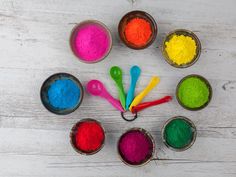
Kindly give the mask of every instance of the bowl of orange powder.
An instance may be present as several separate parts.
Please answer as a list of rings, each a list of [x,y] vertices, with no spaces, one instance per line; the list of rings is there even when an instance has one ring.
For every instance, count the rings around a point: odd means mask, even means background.
[[[157,33],[157,26],[155,21],[151,15],[143,11],[132,11],[123,16],[119,23],[118,29],[120,38],[123,43],[130,48],[135,49],[142,49],[146,48],[151,45],[154,41],[156,37]]]

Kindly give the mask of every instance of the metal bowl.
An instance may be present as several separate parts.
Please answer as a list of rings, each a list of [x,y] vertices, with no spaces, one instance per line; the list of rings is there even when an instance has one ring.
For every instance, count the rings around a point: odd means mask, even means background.
[[[210,103],[212,96],[212,88],[208,80],[206,79],[202,76],[195,74],[190,74],[192,75],[188,75],[181,79],[176,88],[176,97],[179,104],[184,108],[191,111],[195,111],[200,110],[204,108]],[[205,104],[200,107],[196,108],[190,108],[184,105],[181,101],[178,96],[178,91],[180,86],[185,79],[190,78],[192,77],[196,77],[202,80],[207,86],[209,90],[209,96],[208,100]]]
[[[157,33],[157,26],[155,21],[153,17],[149,14],[143,11],[131,11],[124,15],[120,21],[118,26],[119,36],[121,40],[127,47],[138,50],[141,49],[143,49],[149,47],[154,41],[156,37]],[[136,17],[144,19],[150,23],[152,31],[152,34],[148,42],[143,46],[137,46],[133,44],[126,40],[126,38],[124,33],[125,27],[129,21],[133,19],[134,18],[138,18]]]
[[[83,119],[76,123],[72,128],[70,134],[70,142],[74,150],[80,154],[85,155],[92,155],[97,153],[98,152],[104,147],[106,135],[105,137],[105,130],[101,123],[98,121],[94,119],[89,119],[89,118],[87,119]],[[81,150],[76,147],[75,136],[77,129],[78,128],[80,123],[82,123],[83,122],[95,122],[100,125],[100,126],[102,129],[104,133],[104,139],[99,149],[95,150],[96,151],[86,152]]]
[[[186,68],[191,66],[195,63],[196,63],[200,56],[201,52],[201,45],[200,41],[196,35],[191,31],[184,29],[177,29],[167,34],[163,41],[161,49],[162,53],[163,56],[167,63],[174,67],[179,68]],[[196,54],[192,61],[186,64],[178,65],[171,60],[168,55],[165,49],[165,42],[167,42],[171,39],[173,35],[182,35],[191,37],[195,42],[197,47],[196,50]]]
[[[70,36],[70,47],[74,55],[82,62],[90,64],[99,62],[105,59],[109,54],[111,50],[112,46],[112,38],[111,33],[109,29],[106,25],[99,21],[95,20],[86,20],[81,22],[73,28]],[[80,57],[77,52],[74,44],[76,36],[77,36],[77,34],[81,27],[86,26],[84,25],[88,25],[89,24],[95,24],[103,28],[107,33],[109,37],[110,43],[109,49],[108,50],[106,54],[102,57],[94,61],[87,61]]]
[[[155,143],[152,136],[151,135],[151,134],[144,129],[136,127],[129,129],[122,134],[117,143],[117,145],[118,155],[122,162],[129,166],[134,167],[140,167],[145,165],[151,161],[153,156],[155,152]],[[128,133],[133,131],[139,131],[149,138],[152,143],[152,153],[150,157],[146,159],[141,163],[139,164],[132,164],[126,161],[124,157],[123,158],[119,149],[119,146],[121,139]]]
[[[54,74],[45,80],[41,87],[40,94],[41,101],[45,108],[51,112],[60,115],[64,115],[69,114],[76,110],[81,104],[83,99],[84,93],[83,87],[81,83],[77,78],[70,74],[66,73],[58,73]],[[79,87],[80,91],[80,99],[75,107],[71,109],[57,109],[50,104],[48,98],[48,89],[49,89],[51,84],[57,80],[59,80],[63,78],[67,78],[72,80]]]
[[[196,127],[193,122],[189,119],[183,116],[177,116],[173,117],[167,120],[163,126],[161,131],[162,137],[162,139],[164,143],[169,149],[179,152],[184,151],[190,148],[194,143],[196,139],[197,134],[197,130]],[[182,148],[175,148],[171,146],[167,143],[165,138],[164,133],[166,126],[172,121],[177,119],[181,119],[184,120],[190,124],[192,128],[193,133],[193,137],[191,143]]]

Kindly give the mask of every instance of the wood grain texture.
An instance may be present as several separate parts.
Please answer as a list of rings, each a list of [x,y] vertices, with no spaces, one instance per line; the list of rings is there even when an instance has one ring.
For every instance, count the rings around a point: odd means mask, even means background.
[[[26,0],[22,1],[12,0],[0,0],[0,168],[0,177],[20,177],[24,176],[37,177],[72,177],[76,176],[87,177],[125,177],[129,176],[164,177],[236,177],[236,47],[236,0],[184,0],[180,1],[172,0],[118,0],[114,1],[108,0],[39,0]],[[187,111],[180,107],[175,99],[170,103],[151,108],[143,111],[137,121],[130,123],[125,122],[121,119],[120,114],[104,101],[86,94],[82,106],[70,115],[58,116],[48,112],[41,104],[39,94],[41,85],[46,78],[57,72],[68,72],[79,78],[84,85],[88,80],[96,78],[102,80],[113,95],[117,97],[117,92],[113,83],[108,76],[108,70],[113,65],[120,65],[125,70],[124,81],[127,90],[129,83],[129,68],[135,64],[141,66],[143,72],[137,88],[137,92],[141,91],[147,84],[152,75],[158,75],[162,78],[160,83],[145,100],[162,97],[167,94],[174,95],[176,85],[180,79],[186,75],[195,73],[202,75],[209,80],[213,88],[213,99],[207,108],[196,112]],[[68,41],[71,30],[76,23],[88,19],[96,19],[105,23],[111,30],[113,38],[113,47],[109,56],[102,62],[92,65],[81,63],[75,58],[69,48]],[[159,48],[165,34],[177,28],[185,28],[194,31],[200,39],[203,47],[200,59],[194,66],[184,69],[176,69],[168,65],[163,59]],[[147,49],[138,51],[131,50],[124,46],[119,39],[117,31],[117,26],[121,17],[127,12],[136,9],[140,9],[148,12],[156,19],[158,26],[158,35],[154,44]],[[125,166],[118,158],[116,148],[116,143],[121,133],[127,129],[136,126],[144,128],[152,133],[156,142],[156,150],[155,159],[145,166],[140,168],[133,168]],[[87,157],[79,155],[71,148],[69,141],[69,132],[74,123],[83,118],[96,118],[102,122],[107,132],[106,145],[99,154]],[[184,152],[178,153],[167,149],[162,142],[160,132],[162,126],[167,119],[177,115],[182,115],[190,118],[197,125],[198,133],[196,142],[192,148]]]

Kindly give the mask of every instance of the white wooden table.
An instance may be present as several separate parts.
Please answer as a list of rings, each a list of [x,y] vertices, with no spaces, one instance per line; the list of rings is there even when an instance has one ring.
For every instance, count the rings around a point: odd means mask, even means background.
[[[20,177],[24,176],[33,177],[124,177],[129,176],[142,177],[212,177],[236,177],[236,0],[167,0],[163,1],[159,0],[57,0],[0,0],[0,177]],[[129,83],[129,68],[135,64],[139,65],[143,72],[137,90],[141,91],[147,84],[152,75],[158,75],[162,78],[159,85],[145,100],[159,98],[167,94],[174,94],[176,85],[180,79],[186,75],[194,73],[202,75],[210,81],[214,91],[212,101],[208,107],[203,110],[195,112],[184,110],[175,99],[170,103],[144,110],[136,122],[128,123],[122,120],[119,113],[103,100],[86,94],[82,106],[73,113],[66,116],[57,116],[47,111],[41,103],[39,93],[42,82],[51,75],[58,72],[67,72],[73,74],[85,84],[88,80],[96,78],[104,82],[111,93],[117,97],[117,92],[113,83],[108,76],[108,71],[111,66],[118,65],[122,67],[125,73],[124,82],[127,90]],[[71,30],[76,23],[88,19],[96,19],[105,23],[111,30],[113,37],[114,45],[109,57],[99,63],[90,65],[79,62],[73,55],[70,49],[68,41]],[[159,47],[165,34],[177,28],[185,28],[194,31],[200,39],[203,47],[200,59],[194,66],[186,69],[176,69],[167,64],[162,57]],[[120,19],[126,12],[138,9],[146,11],[156,19],[159,29],[157,39],[154,44],[147,49],[138,51],[132,50],[126,47],[120,42],[117,31],[117,26]],[[141,127],[151,132],[155,139],[157,148],[155,157],[166,160],[155,160],[140,168],[132,168],[123,164],[117,156],[116,143],[121,133],[127,129],[136,126]],[[99,120],[103,123],[107,133],[106,146],[97,154],[89,157],[78,155],[72,148],[69,142],[69,133],[72,125],[83,118],[94,118]],[[167,119],[177,115],[182,115],[188,117],[196,124],[198,131],[197,139],[192,148],[184,152],[174,152],[166,148],[161,140],[160,130],[163,124]]]

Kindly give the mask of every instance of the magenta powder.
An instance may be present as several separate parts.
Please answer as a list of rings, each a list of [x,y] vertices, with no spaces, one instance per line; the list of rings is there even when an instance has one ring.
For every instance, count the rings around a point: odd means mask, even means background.
[[[145,162],[152,157],[153,149],[153,145],[152,141],[144,132],[137,130],[132,130],[122,135],[121,139],[119,140],[119,144],[118,146],[121,157],[128,163],[132,165],[139,165]]]
[[[79,28],[75,37],[74,42],[74,47],[76,51],[75,51],[79,58],[87,62],[95,62],[100,60],[109,52],[111,40],[110,36],[106,29],[106,28],[99,24],[86,24],[79,27]]]

